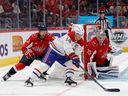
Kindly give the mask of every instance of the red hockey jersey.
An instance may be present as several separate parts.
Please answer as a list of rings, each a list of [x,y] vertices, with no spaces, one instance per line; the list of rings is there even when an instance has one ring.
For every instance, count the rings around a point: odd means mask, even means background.
[[[87,63],[90,62],[90,59],[92,55],[94,52],[94,51],[98,50],[98,49],[100,46],[96,37],[94,37],[89,41],[87,42],[86,49],[87,49],[86,54],[86,58],[87,62],[86,60]]]
[[[99,47],[95,55],[94,56],[93,61],[97,63],[95,64],[104,64],[104,63],[107,58],[107,54],[111,49],[109,46],[109,42],[107,38],[106,38],[104,42],[103,41],[103,45]]]
[[[86,55],[87,61],[88,62],[89,62],[91,58],[90,58],[95,50],[96,52],[95,56],[98,58],[96,59],[101,58],[106,58],[107,52],[111,50],[111,48],[109,46],[109,41],[107,37],[105,40],[104,40],[102,45],[100,46],[96,37],[93,37],[87,44],[86,49],[87,47],[87,55],[86,53],[87,57]]]
[[[22,50],[23,54],[28,50],[26,49],[31,49],[34,53],[36,56],[41,56],[44,52],[45,54],[46,49],[49,45],[49,41],[50,42],[54,40],[54,38],[53,34],[48,34],[50,33],[46,34],[46,35],[44,39],[40,39],[39,37],[39,33],[34,33],[36,34],[32,34],[22,46]]]

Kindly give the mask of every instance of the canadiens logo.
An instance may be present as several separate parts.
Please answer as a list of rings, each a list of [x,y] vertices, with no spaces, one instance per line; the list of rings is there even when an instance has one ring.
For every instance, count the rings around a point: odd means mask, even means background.
[[[125,32],[121,30],[117,31],[115,31],[112,35],[112,36],[111,40],[115,42],[116,43],[121,43],[125,42],[128,38],[128,37],[127,37]]]

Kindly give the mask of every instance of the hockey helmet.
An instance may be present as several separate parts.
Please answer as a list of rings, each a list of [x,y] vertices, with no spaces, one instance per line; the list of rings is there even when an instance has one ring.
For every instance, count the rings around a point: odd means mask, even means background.
[[[80,35],[84,35],[84,30],[83,25],[77,24],[73,24],[72,27],[72,32],[74,32],[80,34]]]
[[[98,38],[102,38],[100,37],[105,38],[106,38],[106,34],[104,33],[96,33],[96,37]]]
[[[38,30],[41,31],[47,31],[47,26],[44,24],[39,24],[38,26]]]

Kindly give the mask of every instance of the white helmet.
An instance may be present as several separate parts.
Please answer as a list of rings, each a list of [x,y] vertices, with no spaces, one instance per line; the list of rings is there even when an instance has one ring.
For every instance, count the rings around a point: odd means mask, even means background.
[[[72,31],[81,35],[84,35],[84,30],[83,25],[77,24],[73,24],[72,27]]]

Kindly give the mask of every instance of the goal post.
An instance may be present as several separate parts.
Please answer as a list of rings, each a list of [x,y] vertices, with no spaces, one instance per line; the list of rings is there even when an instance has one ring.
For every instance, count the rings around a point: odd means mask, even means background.
[[[83,57],[83,61],[85,70],[87,71],[87,63],[88,63],[86,59],[88,58],[86,58],[87,54],[87,49],[86,45],[87,47],[87,43],[90,39],[91,41],[91,38],[95,36],[98,31],[99,31],[101,26],[98,24],[84,24],[83,28],[84,26],[84,32],[85,30],[84,35],[84,44]],[[86,74],[84,74],[84,79],[86,80],[88,78]]]

